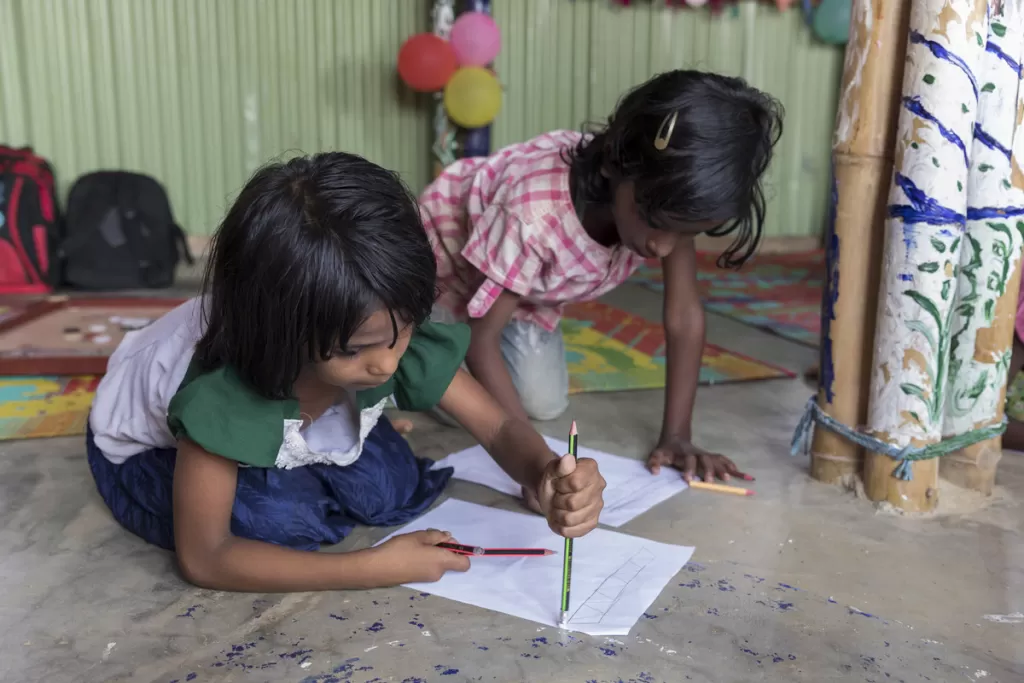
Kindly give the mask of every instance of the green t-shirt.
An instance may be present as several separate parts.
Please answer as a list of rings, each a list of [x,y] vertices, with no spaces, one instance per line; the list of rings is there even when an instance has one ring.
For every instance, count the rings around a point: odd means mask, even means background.
[[[297,399],[268,400],[255,393],[227,366],[203,374],[193,362],[168,408],[168,425],[176,438],[186,437],[210,452],[246,465],[257,467],[293,467],[322,462],[344,465],[357,459],[363,441],[378,419],[388,398],[392,396],[400,410],[425,411],[435,406],[444,394],[465,357],[469,342],[469,329],[466,325],[426,322],[416,328],[394,375],[384,385],[355,393],[356,407],[359,411],[358,444],[346,454],[310,452],[298,432],[302,423]]]

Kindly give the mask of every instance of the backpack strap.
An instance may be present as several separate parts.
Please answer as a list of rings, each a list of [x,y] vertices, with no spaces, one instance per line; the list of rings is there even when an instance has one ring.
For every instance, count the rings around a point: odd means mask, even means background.
[[[189,266],[194,265],[195,261],[188,244],[187,235],[179,224],[175,223],[170,227],[174,233],[175,240],[181,254]]]

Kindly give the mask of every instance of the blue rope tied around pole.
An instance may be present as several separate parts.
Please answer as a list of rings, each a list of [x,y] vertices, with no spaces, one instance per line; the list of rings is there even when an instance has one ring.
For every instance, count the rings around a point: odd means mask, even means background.
[[[812,396],[797,426],[791,441],[791,456],[797,455],[802,451],[806,456],[810,449],[810,437],[816,423],[820,425],[867,450],[885,455],[898,462],[891,475],[906,482],[912,480],[912,462],[940,457],[973,444],[1001,435],[1006,430],[1007,420],[1005,416],[999,423],[967,432],[936,443],[921,447],[907,446],[900,448],[869,435],[851,428],[832,418],[817,405],[817,396]]]

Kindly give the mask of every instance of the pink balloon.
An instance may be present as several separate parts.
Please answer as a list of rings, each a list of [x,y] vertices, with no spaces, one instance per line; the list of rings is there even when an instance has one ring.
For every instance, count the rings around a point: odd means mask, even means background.
[[[489,15],[479,12],[468,12],[459,16],[452,26],[449,41],[460,66],[486,66],[494,61],[501,48],[501,39],[500,32],[496,24]]]

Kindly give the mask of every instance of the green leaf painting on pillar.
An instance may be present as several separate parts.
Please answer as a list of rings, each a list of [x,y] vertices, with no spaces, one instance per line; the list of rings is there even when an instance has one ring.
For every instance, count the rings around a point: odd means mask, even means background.
[[[899,385],[904,394],[918,398],[926,407],[930,420],[937,421],[942,413],[950,344],[949,329],[953,312],[952,306],[945,317],[941,315],[939,307],[928,297],[914,290],[906,290],[901,293],[913,300],[930,317],[931,321],[917,319],[905,321],[907,328],[921,334],[934,352],[931,359],[923,370],[931,386],[930,391],[916,384],[907,382]],[[932,238],[933,247],[939,240]],[[940,242],[943,248],[936,251],[945,251],[945,245]]]

